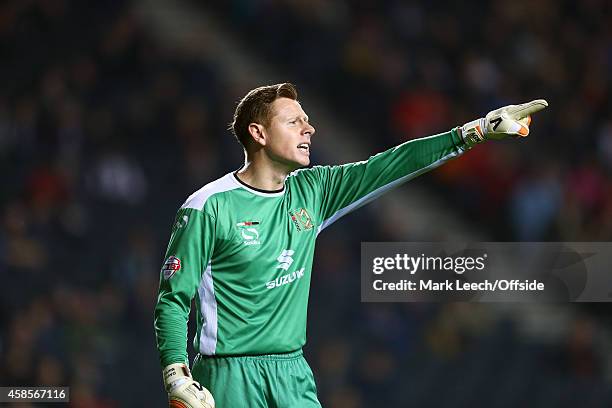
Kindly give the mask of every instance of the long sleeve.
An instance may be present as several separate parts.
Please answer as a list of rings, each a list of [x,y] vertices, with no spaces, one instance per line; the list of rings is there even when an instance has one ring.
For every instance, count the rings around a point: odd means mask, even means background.
[[[364,161],[336,166],[316,166],[309,170],[310,176],[314,175],[316,179],[316,185],[319,190],[321,223],[319,227],[319,232],[341,217],[375,199],[392,188],[435,168],[452,158],[459,156],[466,150],[465,145],[456,129],[447,132],[406,142],[388,150],[375,155]]]
[[[172,363],[182,362],[187,363],[187,324],[189,316],[191,303],[201,279],[202,274],[211,258],[215,240],[215,219],[205,211],[192,208],[181,208],[177,214],[169,244],[165,256],[165,261],[160,274],[160,282],[158,298],[155,310],[155,327],[157,346],[160,356],[162,367]]]

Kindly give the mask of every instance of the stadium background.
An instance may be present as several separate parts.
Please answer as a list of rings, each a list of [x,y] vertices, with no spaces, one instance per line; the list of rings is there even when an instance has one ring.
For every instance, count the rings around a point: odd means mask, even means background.
[[[610,241],[612,237],[612,129],[609,74],[612,70],[612,15],[609,1],[506,0],[463,2],[277,0],[200,2],[150,0],[87,2],[72,0],[9,0],[0,4],[0,278],[0,385],[70,385],[74,407],[165,406],[152,322],[159,270],[175,212],[188,194],[242,164],[241,150],[226,129],[238,98],[255,85],[293,81],[318,132],[313,141],[313,163],[328,164],[361,159],[405,140],[446,130],[502,105],[545,97],[551,106],[535,118],[530,139],[481,145],[466,156],[404,186],[337,223],[319,237],[312,284],[306,353],[317,380],[321,402],[328,407],[612,407],[612,341],[609,308],[604,304],[360,304],[358,261],[361,241],[462,240],[535,241]]]

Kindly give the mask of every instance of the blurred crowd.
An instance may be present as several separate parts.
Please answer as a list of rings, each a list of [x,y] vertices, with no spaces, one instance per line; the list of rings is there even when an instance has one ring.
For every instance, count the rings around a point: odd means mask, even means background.
[[[16,1],[0,4],[0,41],[4,64],[0,64],[0,175],[3,186],[0,195],[0,272],[5,290],[0,300],[0,377],[2,385],[71,384],[73,405],[78,407],[159,405],[164,399],[153,335],[152,310],[155,301],[161,259],[174,214],[186,195],[202,182],[219,174],[218,156],[223,144],[212,137],[224,129],[224,123],[209,124],[209,117],[216,117],[217,83],[214,66],[198,58],[159,48],[148,36],[126,2]],[[125,390],[126,381],[137,383]]]
[[[236,103],[226,90],[226,72],[205,49],[187,51],[161,46],[133,12],[130,1],[82,2],[74,0],[13,0],[0,3],[0,182],[0,275],[4,289],[0,302],[0,386],[70,385],[73,407],[165,406],[152,323],[160,267],[174,214],[186,196],[202,185],[240,166],[240,148],[225,129]],[[372,138],[362,142],[374,152],[415,137],[440,132],[501,105],[544,96],[551,106],[534,120],[533,137],[519,143],[487,144],[433,173],[426,184],[438,198],[457,202],[457,215],[473,220],[500,240],[608,240],[612,234],[612,191],[609,177],[612,149],[608,74],[612,60],[609,5],[605,2],[499,1],[466,5],[449,3],[288,1],[214,2],[208,5],[225,25],[249,42],[257,32],[254,55],[278,65],[301,88],[317,94],[342,121]],[[329,407],[414,406],[496,406],[494,400],[518,406],[598,406],[612,399],[601,323],[588,313],[578,312],[557,340],[526,339],[513,321],[480,304],[361,304],[359,297],[359,241],[422,239],[396,236],[372,211],[362,210],[322,234],[316,255],[306,353],[317,378],[321,400]]]
[[[213,1],[219,20],[232,21],[232,28],[242,33],[244,41],[260,55],[291,72],[306,89],[315,89],[329,104],[330,109],[371,137],[371,148],[380,149],[413,138],[441,132],[485,114],[494,108],[540,98],[546,98],[551,106],[534,117],[531,138],[520,143],[486,144],[435,173],[448,196],[472,219],[487,227],[498,240],[543,241],[604,241],[612,239],[612,111],[610,73],[612,69],[612,15],[609,1],[504,0],[463,2],[441,1],[430,2],[398,0],[319,1],[301,0],[271,1]],[[252,41],[253,33],[257,33],[258,41]]]

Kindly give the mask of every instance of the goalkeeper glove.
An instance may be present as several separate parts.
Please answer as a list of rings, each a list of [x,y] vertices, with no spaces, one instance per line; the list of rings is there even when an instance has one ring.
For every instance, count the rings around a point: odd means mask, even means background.
[[[188,366],[182,363],[177,363],[166,366],[163,371],[163,375],[165,388],[168,393],[169,408],[215,408],[215,403],[213,397],[209,391],[192,378]]]
[[[483,142],[488,139],[494,139],[498,140],[503,139],[509,136],[514,137],[526,137],[529,133],[529,126],[531,122],[531,114],[540,111],[549,105],[544,99],[539,99],[530,102],[518,105],[509,105],[490,112],[485,117],[467,123],[460,128],[461,134],[468,148]]]

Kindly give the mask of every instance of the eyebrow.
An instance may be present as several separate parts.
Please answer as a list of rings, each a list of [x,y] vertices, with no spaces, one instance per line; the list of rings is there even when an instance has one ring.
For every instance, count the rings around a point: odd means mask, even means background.
[[[306,114],[305,116],[298,115],[294,116],[290,116],[287,120],[289,121],[296,120],[300,118],[302,118],[305,122],[309,122],[309,118]]]

